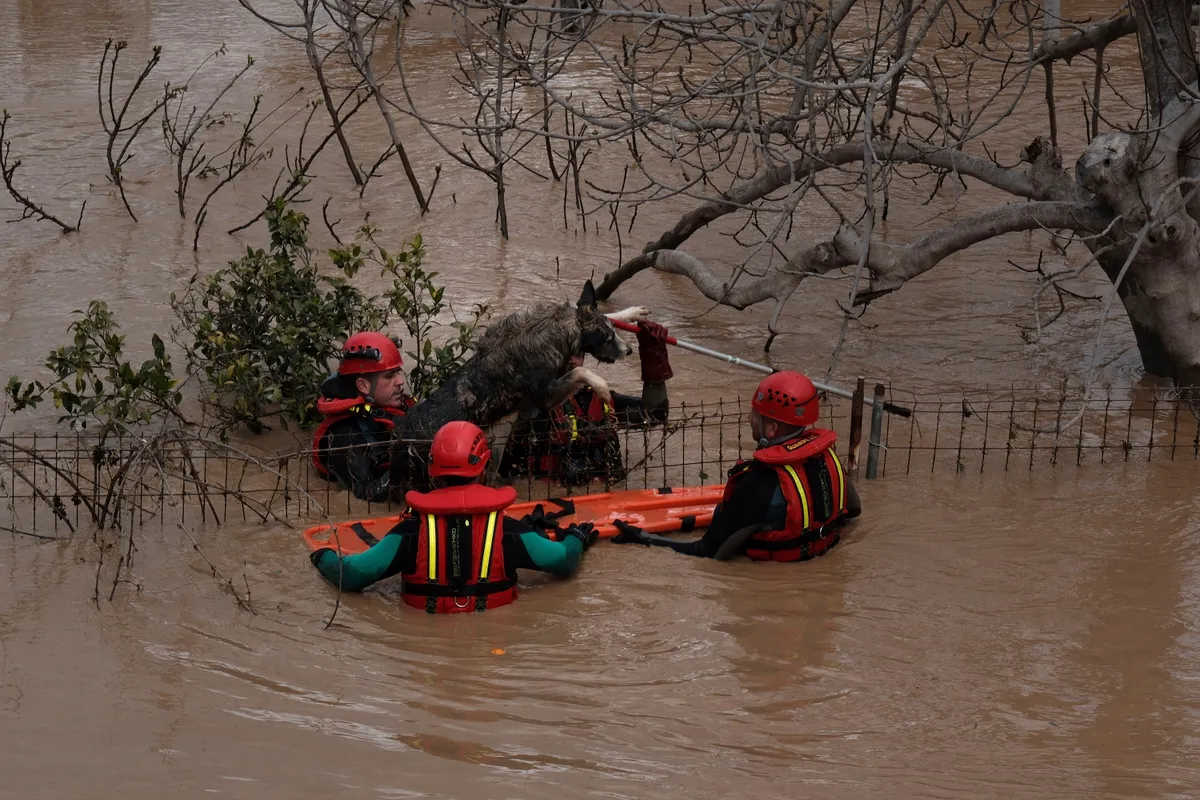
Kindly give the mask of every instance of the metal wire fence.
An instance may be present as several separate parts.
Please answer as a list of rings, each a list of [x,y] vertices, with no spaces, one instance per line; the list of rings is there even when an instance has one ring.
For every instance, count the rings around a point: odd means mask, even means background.
[[[149,434],[114,434],[104,439],[83,432],[0,437],[0,498],[7,510],[0,529],[54,539],[86,527],[132,528],[167,522],[187,526],[271,521],[320,520],[399,513],[401,502],[366,503],[316,472],[309,444],[295,444],[272,451],[248,442],[227,442],[195,432],[172,430]],[[911,410],[910,416],[879,414],[877,436],[872,430],[872,405],[836,398],[824,398],[820,424],[839,433],[839,452],[859,479],[935,473],[996,473],[1141,461],[1200,460],[1200,432],[1193,406],[1173,391],[1141,387],[1087,391],[1065,388],[1012,387],[1002,392],[985,388],[948,394],[885,393],[889,400]],[[493,483],[513,483],[526,500],[616,490],[723,483],[728,469],[753,451],[747,401],[732,399],[672,407],[665,423],[634,427],[602,426],[579,430],[575,441],[542,427],[493,432]]]
[[[909,396],[906,403],[912,410],[911,418],[886,417],[883,432],[882,475],[927,472],[993,472],[1026,471],[1063,466],[1082,466],[1134,462],[1196,460],[1200,457],[1200,432],[1197,425],[1197,406],[1180,390],[1149,387],[1083,389],[1064,386],[1056,388],[1012,388],[1001,392],[987,387],[946,395]]]

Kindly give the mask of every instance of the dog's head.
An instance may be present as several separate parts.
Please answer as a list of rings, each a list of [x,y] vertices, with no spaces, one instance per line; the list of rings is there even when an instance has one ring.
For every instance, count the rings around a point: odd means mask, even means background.
[[[598,310],[595,290],[591,280],[588,280],[577,303],[576,313],[581,332],[580,352],[590,355],[605,363],[613,363],[618,359],[632,354],[632,348],[621,339],[611,321]]]

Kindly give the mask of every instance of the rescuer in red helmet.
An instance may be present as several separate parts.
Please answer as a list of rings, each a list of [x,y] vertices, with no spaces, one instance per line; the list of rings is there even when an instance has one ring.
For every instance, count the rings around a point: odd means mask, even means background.
[[[341,361],[336,375],[329,377],[322,385],[317,407],[324,417],[314,433],[312,451],[314,465],[320,474],[330,480],[335,480],[361,500],[380,501],[388,499],[390,476],[389,464],[393,429],[414,401],[404,393],[404,378],[398,342],[381,333],[361,332],[350,336],[343,345]]]
[[[620,520],[614,522],[620,531],[611,542],[666,546],[685,554],[724,560],[741,553],[754,560],[801,561],[820,556],[837,544],[843,524],[862,513],[858,495],[835,450],[837,438],[833,431],[814,427],[819,415],[818,392],[806,375],[783,370],[766,377],[757,388],[751,404],[750,429],[759,446],[750,461],[741,461],[730,470],[723,497],[703,537],[692,541],[678,541],[645,532]]]
[[[554,542],[503,512],[517,499],[513,487],[489,488],[479,482],[492,453],[484,432],[472,423],[453,420],[438,430],[431,445],[429,474],[437,488],[427,493],[409,491],[405,498],[412,512],[366,552],[340,557],[331,547],[315,551],[309,556],[323,578],[347,591],[361,591],[376,582],[398,574],[402,576],[401,596],[407,605],[433,613],[483,611],[513,602],[517,596],[517,569],[534,569],[565,577],[577,570],[582,554],[599,538],[591,523],[569,527]]]

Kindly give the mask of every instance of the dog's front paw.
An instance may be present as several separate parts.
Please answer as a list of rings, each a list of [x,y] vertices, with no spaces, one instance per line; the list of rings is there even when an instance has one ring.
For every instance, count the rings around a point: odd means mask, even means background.
[[[611,390],[606,381],[594,375],[595,380],[590,382],[591,387],[604,404],[610,408],[614,408],[614,401],[612,395]]]
[[[622,310],[610,316],[624,322],[635,322],[648,319],[651,315],[651,310],[644,306],[633,306]]]

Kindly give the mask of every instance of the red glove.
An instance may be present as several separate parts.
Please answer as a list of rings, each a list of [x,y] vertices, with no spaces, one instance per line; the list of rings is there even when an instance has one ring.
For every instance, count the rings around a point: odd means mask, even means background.
[[[637,336],[641,366],[641,374],[643,382],[652,383],[665,381],[674,375],[669,362],[666,339],[668,335],[667,329],[660,324],[644,320],[639,320]]]

